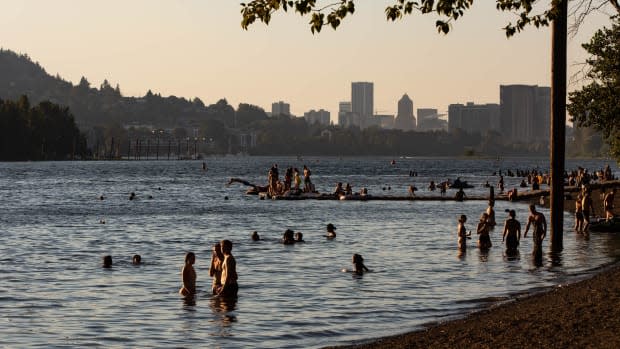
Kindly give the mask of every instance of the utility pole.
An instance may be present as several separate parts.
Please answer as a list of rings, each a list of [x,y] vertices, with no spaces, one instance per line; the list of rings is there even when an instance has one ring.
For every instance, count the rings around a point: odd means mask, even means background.
[[[566,97],[567,45],[567,6],[568,0],[558,0],[557,5],[557,14],[552,26],[552,75],[551,98],[551,127],[550,134],[551,152],[550,156],[551,162],[551,197],[550,210],[551,232],[551,247],[553,252],[560,252],[563,247],[563,229],[564,193],[565,147],[566,109]]]

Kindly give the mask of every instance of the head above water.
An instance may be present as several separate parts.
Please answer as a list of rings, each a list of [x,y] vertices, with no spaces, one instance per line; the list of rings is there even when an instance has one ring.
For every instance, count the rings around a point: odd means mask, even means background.
[[[111,255],[107,255],[102,258],[102,263],[104,268],[110,268],[112,265],[112,259]]]
[[[254,231],[251,235],[251,239],[254,241],[256,241],[260,240],[260,237],[257,231]]]
[[[141,264],[141,256],[139,254],[135,254],[132,259],[132,263],[135,264]]]
[[[328,223],[326,227],[327,231],[332,231],[336,230],[336,228],[332,223]]]
[[[364,260],[362,256],[358,254],[353,254],[352,261],[355,264],[359,263],[363,263]]]
[[[535,213],[536,211],[536,205],[534,204],[530,204],[529,207],[530,212]]]

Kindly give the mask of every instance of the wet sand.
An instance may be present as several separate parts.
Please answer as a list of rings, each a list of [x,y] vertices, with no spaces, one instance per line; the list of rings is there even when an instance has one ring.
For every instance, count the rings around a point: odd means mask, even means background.
[[[518,297],[467,316],[463,319],[428,325],[425,329],[354,345],[339,348],[514,348],[620,348],[620,264],[616,264],[603,269],[591,278],[567,285],[559,285],[544,292]],[[598,215],[602,214],[602,202],[599,188],[592,191],[593,204]],[[565,202],[565,210],[573,212],[576,193],[572,193],[573,200]],[[615,199],[616,215],[620,209],[620,195],[617,191]],[[572,230],[572,226],[564,227],[565,232]]]

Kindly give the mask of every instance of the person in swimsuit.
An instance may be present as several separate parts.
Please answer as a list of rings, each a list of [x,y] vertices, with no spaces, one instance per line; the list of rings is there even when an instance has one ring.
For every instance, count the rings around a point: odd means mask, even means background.
[[[546,220],[543,214],[539,212],[537,212],[534,204],[529,205],[530,213],[524,234],[524,238],[526,237],[529,230],[530,226],[534,226],[533,227],[532,235],[534,244],[533,255],[538,258],[542,258],[542,243],[546,235],[547,227]]]
[[[238,291],[238,285],[237,281],[238,277],[236,270],[236,262],[234,257],[232,254],[232,242],[229,240],[222,240],[220,244],[222,252],[224,256],[221,279],[222,286],[219,290],[218,295],[225,298],[236,298]]]
[[[509,218],[505,222],[503,233],[502,242],[506,241],[506,248],[507,252],[516,252],[519,245],[520,240],[521,236],[521,226],[519,221],[515,219],[516,215],[515,210],[509,210]]]
[[[575,201],[575,224],[574,228],[577,233],[581,233],[583,232],[584,224],[584,218],[582,205],[582,201],[583,197],[580,193]]]
[[[304,192],[310,193],[311,191],[312,193],[311,180],[310,178],[311,172],[307,166],[305,164],[303,168],[304,184]]]
[[[471,235],[471,232],[467,232],[464,225],[467,219],[466,215],[461,215],[458,221],[457,229],[458,243],[459,250],[465,250],[466,248],[466,243],[467,237]]]
[[[221,280],[222,268],[224,257],[222,253],[220,243],[217,243],[213,245],[211,261],[209,271],[209,275],[213,278],[212,283],[212,293],[217,294],[221,285]]]
[[[606,220],[609,221],[613,219],[614,217],[613,208],[614,210],[614,200],[615,196],[616,188],[613,188],[610,192],[605,195],[603,202],[604,209],[606,216]]]
[[[185,256],[185,263],[181,273],[183,285],[179,292],[182,296],[188,296],[192,295],[196,293],[196,273],[193,266],[195,262],[195,254],[192,252],[188,252]]]
[[[294,168],[294,189],[299,191],[301,183],[301,178],[299,172],[300,171],[296,168]]]
[[[487,222],[490,228],[492,228],[496,225],[496,221],[494,207],[494,201],[492,200],[490,200],[486,211],[488,218],[487,217]]]
[[[477,227],[477,234],[479,235],[478,246],[481,249],[487,249],[493,246],[492,245],[489,234],[490,226],[488,222],[488,215],[486,212],[481,215],[480,220]]]
[[[595,215],[594,211],[593,202],[590,195],[590,190],[588,189],[584,189],[582,203],[582,210],[584,218],[584,220],[583,233],[588,232],[588,230],[590,223],[590,214]]]

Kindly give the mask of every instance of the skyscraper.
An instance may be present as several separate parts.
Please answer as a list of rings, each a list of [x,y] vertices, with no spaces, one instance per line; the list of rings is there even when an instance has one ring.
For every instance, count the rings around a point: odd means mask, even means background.
[[[465,105],[461,104],[450,104],[448,110],[448,131],[452,132],[457,129],[460,129],[469,133],[478,133],[482,134],[489,130],[499,131],[500,106],[497,104],[474,104],[473,102],[469,102]]]
[[[395,119],[394,124],[395,129],[407,130],[411,130],[415,129],[416,124],[415,120],[415,116],[413,114],[413,102],[406,93],[398,102],[398,113]]]
[[[535,141],[548,141],[549,137],[550,119],[550,87],[539,87],[536,85],[500,85],[500,121],[501,133],[508,139],[514,141],[528,142]]]
[[[373,115],[374,105],[374,101],[373,82],[352,82],[351,89],[351,96],[352,112],[359,115],[360,119],[365,119]]]

